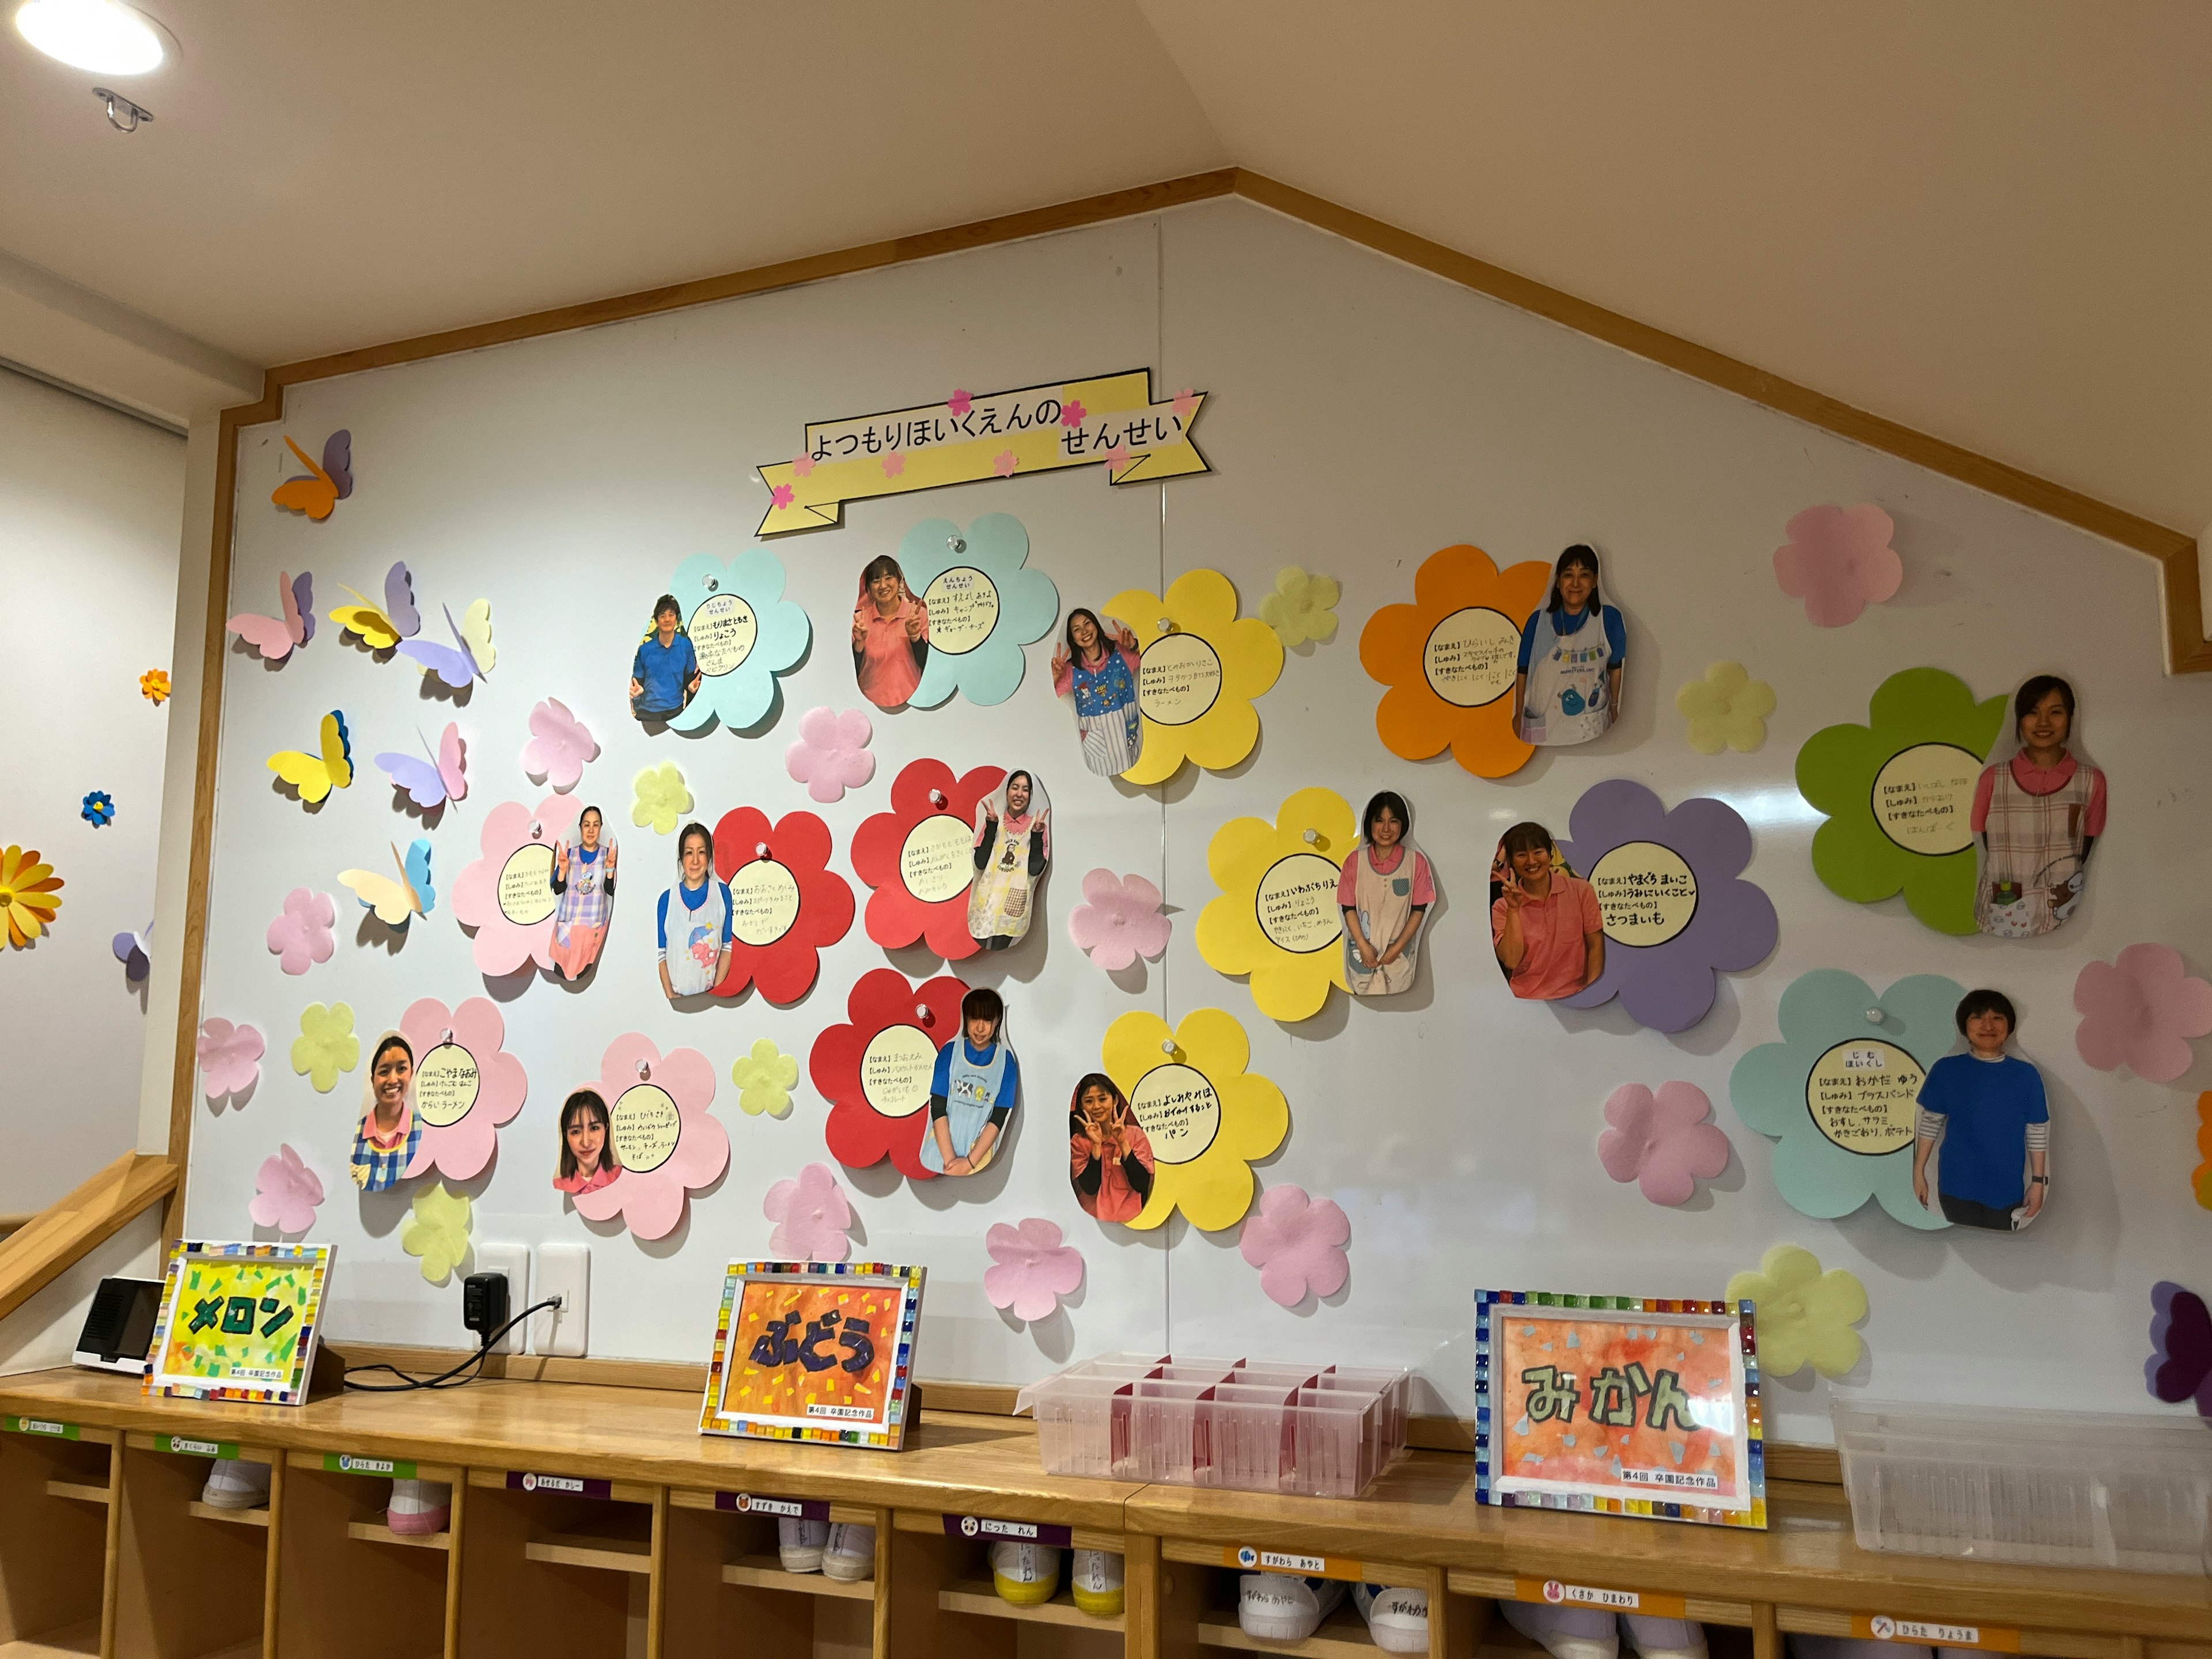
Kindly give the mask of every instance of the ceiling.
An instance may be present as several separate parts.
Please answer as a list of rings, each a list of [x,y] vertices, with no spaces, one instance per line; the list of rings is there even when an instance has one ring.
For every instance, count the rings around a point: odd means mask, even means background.
[[[945,0],[902,10],[843,0],[805,9],[750,0],[477,1],[143,0],[183,46],[179,60],[124,89],[157,117],[128,138],[107,129],[90,82],[0,30],[0,358],[77,354],[112,382],[128,371],[69,340],[99,325],[167,368],[160,388],[97,386],[173,414],[195,399],[235,403],[256,367],[736,269],[1231,164],[1249,167],[2192,533],[2212,515],[2212,8],[2197,0],[1854,0],[1850,6],[1771,0],[1591,0],[1565,7],[1498,0],[1096,0],[1079,7]]]

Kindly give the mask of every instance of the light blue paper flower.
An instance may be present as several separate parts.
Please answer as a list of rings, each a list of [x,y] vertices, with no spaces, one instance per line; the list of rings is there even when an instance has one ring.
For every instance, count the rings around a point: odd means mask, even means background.
[[[929,520],[915,525],[904,537],[896,556],[909,588],[929,605],[931,647],[921,679],[908,702],[916,707],[936,708],[960,691],[979,706],[1002,703],[1013,694],[1024,677],[1024,646],[1045,637],[1058,617],[1059,597],[1054,584],[1045,573],[1025,567],[1030,541],[1024,526],[1009,514],[981,515],[964,532],[948,520]]]
[[[1896,1221],[1932,1231],[1950,1224],[1939,1211],[1922,1207],[1912,1188],[1914,1101],[1926,1071],[1954,1046],[1954,1011],[1965,991],[1949,978],[1926,974],[1901,979],[1879,997],[1856,974],[1820,969],[1799,976],[1783,994],[1778,1012],[1784,1042],[1762,1045],[1744,1054],[1730,1073],[1730,1102],[1747,1125],[1778,1140],[1771,1169],[1779,1194],[1795,1208],[1814,1218],[1839,1218],[1875,1199]]]
[[[712,554],[696,554],[679,565],[671,583],[702,671],[701,688],[690,704],[668,723],[680,732],[702,732],[715,720],[734,732],[757,726],[774,714],[780,700],[777,676],[793,668],[805,653],[811,638],[811,623],[802,605],[783,599],[787,573],[778,556],[766,548],[748,549],[726,563]]]

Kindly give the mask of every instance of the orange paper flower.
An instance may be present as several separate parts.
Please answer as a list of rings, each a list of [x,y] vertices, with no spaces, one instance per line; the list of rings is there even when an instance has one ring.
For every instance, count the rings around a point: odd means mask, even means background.
[[[1360,637],[1360,662],[1370,677],[1388,687],[1376,712],[1377,733],[1390,752],[1408,759],[1429,759],[1449,747],[1456,762],[1470,773],[1490,779],[1508,775],[1526,763],[1534,749],[1516,734],[1512,698],[1521,629],[1547,593],[1552,568],[1543,562],[1525,562],[1500,571],[1481,549],[1462,544],[1441,550],[1425,560],[1415,575],[1415,603],[1383,606],[1370,617]]]
[[[57,895],[64,884],[40,858],[38,851],[11,844],[0,852],[0,916],[4,916],[9,943],[15,948],[27,948],[52,921],[62,901]]]
[[[143,673],[138,679],[143,696],[157,706],[163,702],[172,693],[172,678],[167,671],[153,669]]]

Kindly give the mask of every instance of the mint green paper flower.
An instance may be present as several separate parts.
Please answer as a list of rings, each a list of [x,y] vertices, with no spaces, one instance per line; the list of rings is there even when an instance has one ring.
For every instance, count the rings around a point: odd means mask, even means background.
[[[764,1113],[779,1120],[788,1116],[793,1105],[789,1091],[798,1081],[800,1066],[796,1056],[781,1053],[775,1041],[764,1037],[755,1041],[749,1054],[738,1059],[732,1066],[732,1079],[740,1090],[739,1106],[746,1114],[756,1115]]]
[[[308,1076],[318,1092],[328,1093],[334,1088],[339,1072],[351,1072],[358,1063],[361,1044],[354,1031],[354,1015],[349,1005],[342,1002],[328,1006],[316,1002],[303,1011],[300,1019],[301,1036],[292,1044],[291,1060],[295,1073]]]
[[[964,531],[946,519],[927,520],[907,532],[896,555],[909,589],[927,605],[929,614],[929,652],[919,684],[908,701],[914,707],[937,708],[959,691],[973,703],[991,706],[1008,700],[1024,674],[1023,647],[1050,632],[1059,612],[1059,594],[1049,575],[1025,566],[1030,544],[1024,526],[1011,514],[990,514],[980,517]]]
[[[1294,564],[1279,570],[1274,591],[1264,597],[1260,610],[1261,617],[1273,629],[1287,648],[1307,641],[1327,642],[1334,637],[1339,623],[1334,608],[1342,596],[1340,584],[1333,577],[1310,574]]]
[[[668,722],[679,732],[702,732],[715,720],[735,734],[770,720],[780,704],[779,676],[794,666],[806,652],[811,627],[803,606],[784,599],[786,572],[780,557],[766,548],[750,548],[726,563],[712,554],[696,554],[678,566],[669,587],[683,608],[684,625],[701,667],[701,689],[684,709]]]
[[[432,1182],[418,1190],[400,1238],[403,1252],[421,1258],[422,1277],[432,1284],[443,1284],[468,1258],[472,1206],[466,1194],[450,1191],[441,1182]]]
[[[641,828],[648,826],[662,836],[672,833],[680,819],[693,809],[694,800],[680,770],[673,762],[665,762],[657,768],[649,767],[638,773],[634,781],[635,799],[631,811],[632,823]]]

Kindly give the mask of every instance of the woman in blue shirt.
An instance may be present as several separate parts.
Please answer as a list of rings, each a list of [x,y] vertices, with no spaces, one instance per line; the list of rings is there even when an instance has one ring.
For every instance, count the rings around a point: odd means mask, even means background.
[[[1625,625],[1620,611],[1601,600],[1598,554],[1586,544],[1576,544],[1559,555],[1548,602],[1525,623],[1519,650],[1514,705],[1522,740],[1544,747],[1583,743],[1601,735],[1616,718],[1626,650]]]
[[[981,1171],[987,1165],[1014,1109],[1019,1089],[1019,1067],[1014,1054],[1000,1040],[1005,1006],[998,993],[986,987],[969,990],[962,1002],[963,1031],[941,1048],[936,1061],[921,1155],[924,1166],[935,1173],[960,1176]]]
[[[1931,1066],[1920,1094],[1913,1166],[1915,1195],[1924,1207],[1930,1207],[1927,1165],[1941,1141],[1936,1184],[1942,1212],[1952,1224],[2000,1231],[2016,1231],[2035,1219],[2048,1198],[2049,1115],[2043,1081],[2035,1066],[2003,1052],[2015,1024],[2014,1005],[2000,992],[1977,988],[1957,1006],[1955,1022],[1971,1046],[1969,1054],[1945,1055]]]
[[[681,880],[660,896],[657,914],[660,980],[669,1000],[708,993],[727,969],[733,934],[733,907],[728,886],[712,874],[713,845],[711,833],[702,823],[686,824],[679,837]]]

